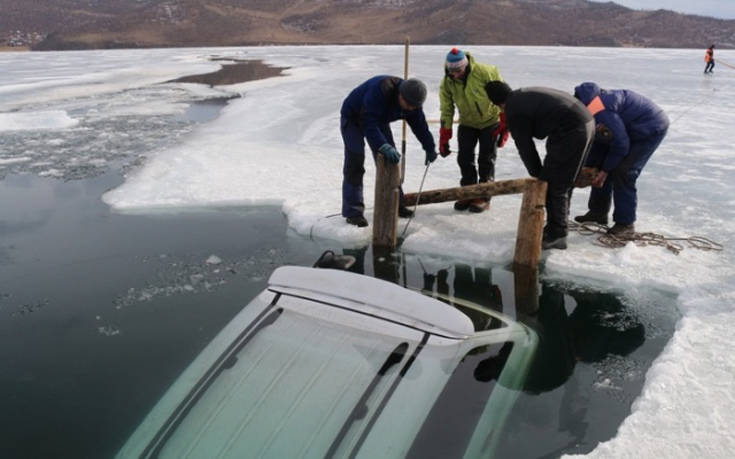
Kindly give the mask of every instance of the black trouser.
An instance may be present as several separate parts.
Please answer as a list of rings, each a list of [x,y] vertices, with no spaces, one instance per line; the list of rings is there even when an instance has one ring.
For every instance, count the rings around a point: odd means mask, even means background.
[[[494,180],[495,163],[497,155],[496,137],[492,135],[493,130],[497,128],[497,123],[486,128],[478,129],[462,125],[458,126],[458,132],[457,136],[459,149],[457,157],[457,162],[460,168],[461,174],[460,186],[465,186]],[[475,157],[474,150],[479,141],[479,152],[477,158],[477,169],[475,165]]]
[[[567,236],[567,223],[569,212],[569,202],[571,198],[574,182],[582,165],[585,161],[594,138],[595,126],[594,121],[590,121],[576,129],[548,137],[546,145],[546,153],[540,178],[548,183],[546,199],[547,225],[544,231],[547,237],[554,238]]]
[[[714,60],[710,60],[706,65],[704,71],[704,73],[707,73],[712,71],[715,65],[715,64]]]

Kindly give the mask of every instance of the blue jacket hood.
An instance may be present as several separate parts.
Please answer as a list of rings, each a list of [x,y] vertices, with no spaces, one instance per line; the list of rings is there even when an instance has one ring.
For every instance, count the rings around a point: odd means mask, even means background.
[[[600,95],[601,91],[600,87],[596,83],[592,82],[585,82],[575,87],[574,96],[586,105],[590,103],[596,96]]]

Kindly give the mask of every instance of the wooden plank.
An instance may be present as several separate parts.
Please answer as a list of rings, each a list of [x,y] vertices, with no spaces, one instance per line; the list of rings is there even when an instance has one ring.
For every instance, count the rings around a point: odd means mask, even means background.
[[[534,179],[527,187],[524,191],[519,218],[514,259],[515,266],[525,266],[535,268],[538,264],[540,260],[545,212],[545,203],[547,186],[546,182]]]
[[[525,178],[521,179],[517,179],[488,182],[460,187],[435,190],[422,191],[418,205],[484,197],[490,197],[499,195],[514,194],[523,192],[530,183],[538,182],[533,178]],[[405,205],[410,206],[416,205],[417,193],[409,193],[404,196],[405,201]]]
[[[400,165],[386,161],[382,154],[378,154],[376,160],[376,175],[373,226],[373,246],[394,249],[397,245],[397,237],[400,173]]]

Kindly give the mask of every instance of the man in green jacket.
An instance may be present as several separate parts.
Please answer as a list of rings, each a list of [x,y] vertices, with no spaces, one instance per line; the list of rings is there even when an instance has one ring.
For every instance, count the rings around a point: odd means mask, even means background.
[[[504,115],[499,107],[495,105],[488,99],[485,87],[490,81],[503,81],[497,67],[476,62],[470,54],[455,47],[446,55],[445,74],[440,85],[440,106],[441,116],[440,139],[440,153],[444,158],[450,154],[449,141],[452,136],[452,128],[455,106],[459,114],[458,141],[458,153],[457,160],[461,173],[460,185],[464,186],[494,180],[497,146],[503,147],[508,137]],[[460,211],[467,210],[478,213],[489,208],[489,200],[484,198],[455,201],[454,208]],[[475,147],[479,141],[479,152],[475,166]]]

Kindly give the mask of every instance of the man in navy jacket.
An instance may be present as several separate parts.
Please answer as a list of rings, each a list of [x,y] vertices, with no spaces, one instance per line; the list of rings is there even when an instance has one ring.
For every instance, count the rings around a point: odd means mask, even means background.
[[[405,119],[425,151],[425,165],[436,160],[435,144],[421,107],[426,98],[426,86],[420,81],[413,78],[406,80],[394,76],[380,75],[371,78],[354,89],[344,101],[341,110],[341,132],[344,144],[344,158],[342,192],[342,216],[346,217],[347,223],[363,228],[369,224],[364,217],[363,183],[365,152],[366,139],[375,159],[378,153],[383,154],[386,160],[396,163],[401,159],[396,149],[389,123],[399,119]],[[399,217],[412,217],[412,211],[403,205],[403,194],[401,189],[401,202],[399,208]]]
[[[636,219],[637,197],[636,181],[643,168],[666,135],[669,124],[668,118],[661,108],[649,99],[630,90],[602,90],[596,83],[587,82],[575,87],[575,95],[582,103],[586,104],[596,123],[596,133],[595,142],[585,165],[600,168],[599,174],[593,179],[592,189],[588,203],[589,211],[584,215],[574,217],[577,222],[592,222],[607,224],[612,199],[614,203],[613,219],[615,224],[607,233],[619,236],[630,236],[635,232],[634,223]]]

